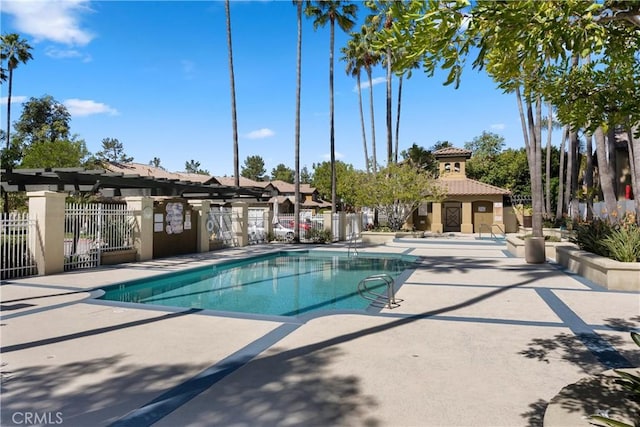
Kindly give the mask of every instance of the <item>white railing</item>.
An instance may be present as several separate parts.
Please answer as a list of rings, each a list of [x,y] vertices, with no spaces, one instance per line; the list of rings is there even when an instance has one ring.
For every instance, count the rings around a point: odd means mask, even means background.
[[[206,227],[208,232],[210,233],[210,239],[220,241],[229,246],[237,246],[237,242],[233,235],[233,225],[232,208],[219,206],[211,206],[208,216]]]
[[[123,250],[134,248],[133,236],[135,224],[134,212],[130,210],[123,204],[109,204],[95,203],[89,204],[67,203],[65,207],[64,271],[86,268],[91,268],[100,265],[100,252]]]
[[[3,214],[0,218],[0,238],[1,266],[0,273],[1,279],[6,279],[30,276],[37,274],[37,269],[34,256],[36,229],[36,221],[29,218],[28,213],[24,213],[12,212],[14,213]]]
[[[314,215],[310,213],[301,213],[299,223],[299,236],[301,242],[308,242],[313,241],[315,236],[324,229],[324,219],[323,215]],[[294,232],[295,226],[295,214],[278,214],[275,221],[283,228],[276,228],[274,224],[274,236],[277,241],[288,241],[287,236]]]

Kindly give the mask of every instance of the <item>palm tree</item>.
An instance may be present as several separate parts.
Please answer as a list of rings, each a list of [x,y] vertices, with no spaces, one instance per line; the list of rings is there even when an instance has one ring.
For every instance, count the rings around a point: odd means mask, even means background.
[[[231,109],[232,117],[233,139],[234,163],[234,185],[239,188],[239,161],[238,142],[237,119],[235,92],[235,82],[233,64],[233,58],[232,43],[231,30],[230,9],[229,0],[225,0],[226,23],[227,33],[230,80],[231,96]]]
[[[296,76],[296,107],[295,130],[295,164],[294,187],[295,194],[294,209],[294,241],[299,241],[300,190],[300,113],[301,91],[301,63],[302,41],[302,18],[303,0],[294,0],[297,10],[297,53]]]
[[[376,135],[375,128],[373,89],[372,73],[373,67],[377,65],[380,60],[380,56],[372,46],[372,43],[376,36],[375,30],[370,26],[364,25],[361,31],[363,43],[363,66],[367,74],[369,85],[370,120],[371,124],[372,157],[372,162],[373,174],[377,173]]]
[[[4,81],[8,78],[7,116],[5,140],[7,153],[9,152],[10,144],[10,123],[13,76],[13,71],[21,63],[25,63],[33,58],[30,52],[32,48],[25,40],[20,38],[18,34],[13,33],[0,36],[0,62],[7,61],[6,72],[3,67],[0,67],[0,80]],[[9,213],[9,205],[8,192],[4,192],[4,212]]]
[[[353,26],[356,15],[357,6],[340,0],[312,1],[306,8],[306,15],[313,18],[314,30],[322,27],[328,23],[330,24],[330,41],[329,64],[329,81],[330,101],[329,105],[330,115],[330,149],[332,200],[332,214],[335,214],[337,205],[336,184],[335,157],[335,138],[334,115],[334,91],[333,84],[334,50],[335,27],[336,21],[341,30],[346,32],[350,31]]]
[[[6,69],[9,75],[5,75],[3,70],[3,77],[8,77],[7,117],[6,140],[6,148],[9,149],[10,139],[10,118],[13,77],[13,71],[19,64],[28,62],[32,57],[30,51],[32,48],[24,39],[20,39],[18,34],[13,33],[0,36],[1,43],[0,52],[0,60],[4,62],[6,59],[7,63]]]
[[[362,98],[361,81],[361,74],[363,66],[363,46],[361,33],[351,33],[352,37],[348,42],[346,46],[341,49],[343,56],[341,59],[346,62],[346,72],[348,75],[356,77],[359,101],[359,107],[364,153],[367,174],[370,172],[366,135]]]

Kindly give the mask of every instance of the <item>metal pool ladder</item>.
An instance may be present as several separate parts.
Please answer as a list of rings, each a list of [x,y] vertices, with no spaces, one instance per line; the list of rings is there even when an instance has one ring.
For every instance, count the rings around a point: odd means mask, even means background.
[[[382,273],[368,276],[360,281],[357,288],[360,296],[371,301],[373,306],[384,308],[391,308],[399,307],[402,300],[395,298],[394,289],[394,279],[388,274]],[[386,287],[386,294],[377,293],[366,285],[375,283],[380,284],[382,281]]]
[[[352,249],[353,251],[353,255],[356,256],[358,255],[357,242],[358,237],[357,233],[351,233],[349,237],[348,244],[348,257],[352,256],[351,255]]]

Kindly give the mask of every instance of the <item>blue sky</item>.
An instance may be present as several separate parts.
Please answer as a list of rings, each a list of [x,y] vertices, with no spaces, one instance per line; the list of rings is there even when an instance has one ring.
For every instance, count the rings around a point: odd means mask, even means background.
[[[233,146],[224,1],[114,1],[53,0],[47,1],[2,1],[1,33],[17,32],[32,45],[33,59],[14,71],[12,121],[19,119],[23,101],[48,94],[66,105],[72,116],[71,127],[93,153],[100,150],[102,138],[117,138],[135,162],[146,163],[158,156],[166,170],[182,171],[187,160],[196,160],[213,175],[233,175]],[[279,162],[293,169],[296,69],[296,10],[290,1],[231,1],[231,12],[240,163],[253,154],[263,157],[268,175]],[[426,148],[445,139],[460,147],[486,130],[504,136],[507,148],[523,146],[515,96],[502,94],[484,72],[468,70],[459,89],[442,85],[444,75],[429,78],[419,69],[403,85],[400,137],[400,151],[415,143]],[[329,27],[315,31],[310,19],[303,20],[301,135],[301,165],[308,167],[329,159],[329,108],[328,79]],[[347,43],[348,35],[336,32],[335,77],[336,158],[364,170],[364,159],[355,79],[346,75],[339,49]],[[384,69],[374,70],[374,87],[377,156],[381,164],[386,156],[385,99]],[[5,128],[7,86],[2,84],[0,127]],[[369,151],[371,155],[371,140],[368,110],[368,87],[363,90]],[[393,79],[394,124],[398,81]],[[363,21],[367,9],[359,2],[359,20]]]

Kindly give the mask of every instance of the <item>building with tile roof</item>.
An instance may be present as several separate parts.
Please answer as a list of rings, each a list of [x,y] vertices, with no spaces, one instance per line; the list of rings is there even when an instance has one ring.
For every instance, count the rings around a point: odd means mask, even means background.
[[[505,196],[509,196],[511,191],[471,179],[466,177],[466,162],[471,156],[471,151],[453,147],[448,147],[433,152],[439,164],[439,175],[436,181],[436,185],[443,189],[447,196],[443,201],[423,204],[414,214],[413,221],[414,227],[419,230],[429,230],[436,233],[449,232],[475,233],[492,231],[501,233],[505,231],[505,215],[504,202]]]

